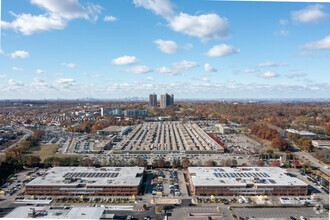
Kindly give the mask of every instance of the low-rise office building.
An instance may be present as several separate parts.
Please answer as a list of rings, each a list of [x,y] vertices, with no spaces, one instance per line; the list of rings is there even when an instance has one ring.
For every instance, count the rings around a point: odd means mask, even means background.
[[[208,196],[212,195],[217,196],[227,196],[250,195],[285,195],[290,196],[307,195],[308,191],[308,184],[297,178],[287,175],[285,169],[277,167],[240,167],[236,168],[224,167],[189,167],[188,172],[191,194],[198,196]]]
[[[144,167],[104,167],[100,168],[88,167],[54,167],[46,172],[44,176],[39,177],[30,182],[26,186],[25,193],[29,195],[42,195],[75,196],[81,195],[92,196],[110,196],[133,195],[139,194],[144,172]]]
[[[312,138],[316,137],[316,134],[308,131],[300,131],[293,129],[286,129],[286,132],[291,133],[299,134],[301,137],[310,137]]]
[[[101,116],[103,117],[107,115],[118,116],[122,116],[123,109],[121,108],[101,108]]]
[[[93,220],[106,219],[113,219],[114,215],[112,214],[106,214],[106,211],[104,207],[68,207],[70,206],[60,207],[50,206],[42,207],[20,206],[22,207],[17,207],[5,216],[3,219],[7,219],[9,220],[13,219],[17,220],[32,219],[41,219],[45,220],[50,219],[64,219],[68,220],[73,219],[71,220],[78,219],[89,219]]]
[[[330,140],[312,140],[312,142],[313,146],[318,148],[321,149],[330,149]]]
[[[124,113],[125,116],[148,116],[148,111],[146,110],[141,110],[136,109],[132,110],[125,110]]]

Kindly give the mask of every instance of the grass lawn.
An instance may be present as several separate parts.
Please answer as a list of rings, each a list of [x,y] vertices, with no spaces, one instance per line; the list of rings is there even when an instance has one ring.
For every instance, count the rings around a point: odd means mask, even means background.
[[[275,148],[271,147],[273,146],[269,146],[267,147],[262,149],[261,152],[266,152],[268,150],[272,150],[274,152],[279,152],[279,150]]]
[[[56,157],[62,157],[60,158],[66,157],[70,157],[69,155],[55,154],[56,150],[57,150],[58,146],[57,144],[46,144],[35,147],[33,152],[26,154],[29,155],[40,156],[42,162],[47,158],[55,156]],[[79,155],[77,155],[77,157],[82,157]]]

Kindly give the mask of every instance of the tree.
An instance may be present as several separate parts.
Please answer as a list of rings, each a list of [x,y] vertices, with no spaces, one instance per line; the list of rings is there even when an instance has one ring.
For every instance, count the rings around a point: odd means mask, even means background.
[[[279,137],[276,137],[273,141],[271,145],[273,147],[282,151],[283,151],[287,150],[288,146],[288,143],[284,140]]]
[[[174,159],[172,163],[172,168],[177,168],[181,166],[180,160],[176,159]]]
[[[264,161],[262,160],[258,160],[256,163],[257,166],[262,167],[265,165]]]
[[[270,165],[271,163],[271,166],[276,167],[280,166],[280,162],[278,160],[275,160],[271,161]]]
[[[216,166],[216,162],[212,160],[207,160],[209,161],[205,161],[205,166],[209,167],[213,167]]]
[[[157,165],[158,165],[158,168],[164,168],[165,163],[164,158],[159,158]]]
[[[231,159],[227,159],[225,163],[225,166],[230,167],[232,166],[232,162]]]
[[[302,146],[305,151],[311,152],[314,148],[314,146],[312,144],[311,140],[305,140],[302,142]]]
[[[326,132],[330,133],[330,122],[326,124],[325,131]]]
[[[230,162],[232,162],[232,166],[235,167],[237,167],[237,163],[238,164],[237,160],[234,159]]]
[[[154,159],[152,163],[152,167],[155,168],[159,167],[158,166],[158,160],[156,159]]]
[[[188,158],[184,158],[184,159],[182,163],[182,167],[185,168],[189,167],[190,163],[189,159]]]
[[[147,167],[147,163],[148,165],[147,160],[143,159],[139,156],[139,157],[136,158],[136,165],[140,167]]]
[[[129,163],[130,166],[136,166],[136,162],[134,160],[130,160]]]
[[[164,167],[169,168],[171,165],[170,161],[165,161]]]
[[[38,167],[40,163],[41,160],[39,156],[29,156],[26,161],[26,165],[30,167]]]

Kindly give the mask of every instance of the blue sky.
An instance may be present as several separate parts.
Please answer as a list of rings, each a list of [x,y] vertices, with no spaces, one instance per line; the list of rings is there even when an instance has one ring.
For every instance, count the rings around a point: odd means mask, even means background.
[[[0,99],[80,98],[85,97],[102,98],[147,97],[149,93],[155,92],[159,94],[166,92],[174,93],[177,98],[330,98],[330,20],[330,3],[236,2],[209,1],[193,0],[189,1],[147,0],[2,0],[2,26],[0,60]]]

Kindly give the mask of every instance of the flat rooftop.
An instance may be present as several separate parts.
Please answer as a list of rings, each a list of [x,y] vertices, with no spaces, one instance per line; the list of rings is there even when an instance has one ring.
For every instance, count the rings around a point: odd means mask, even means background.
[[[308,184],[295,177],[291,177],[286,174],[286,170],[278,167],[239,167],[235,168],[225,167],[189,167],[190,179],[194,186],[218,186],[222,185],[226,186],[245,186],[248,184],[253,184],[259,186],[280,186],[284,185],[286,186],[290,185],[301,186],[307,186]]]
[[[45,176],[41,176],[29,182],[26,186],[42,186],[53,185],[74,186],[80,184],[85,184],[91,186],[138,186],[143,178],[141,174],[145,171],[143,167],[103,167],[99,168],[91,167],[54,167],[46,172]]]
[[[104,207],[49,207],[51,206],[41,207],[22,206],[16,208],[6,215],[3,219],[39,219],[37,218],[44,219],[90,219],[99,220],[101,217],[105,209]],[[29,216],[32,211],[34,208],[35,217]]]

